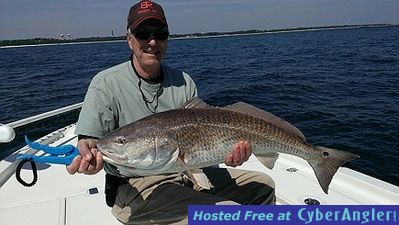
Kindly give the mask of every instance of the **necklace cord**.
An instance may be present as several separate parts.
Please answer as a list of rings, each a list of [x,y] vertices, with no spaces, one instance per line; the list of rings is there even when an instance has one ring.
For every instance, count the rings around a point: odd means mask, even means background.
[[[152,98],[152,100],[151,101],[147,100],[147,98],[145,96],[141,86],[142,82],[142,79],[139,77],[138,76],[139,80],[138,85],[141,95],[142,98],[145,103],[147,108],[153,113],[156,113],[156,111],[158,107],[159,101],[159,97],[162,90],[163,84],[163,82],[161,83],[159,88]],[[151,109],[150,106],[155,100],[156,98],[156,104],[153,108],[155,109]]]
[[[159,89],[157,91],[152,98],[152,100],[150,101],[146,98],[144,93],[142,89],[142,81],[143,79],[139,74],[134,66],[132,57],[134,56],[132,54],[130,58],[131,64],[131,65],[136,75],[139,80],[138,83],[139,90],[141,94],[142,99],[144,102],[146,106],[152,113],[156,113],[159,103],[159,97],[162,91],[163,86],[164,74],[162,68],[161,69],[160,80],[161,80]],[[151,109],[150,106],[155,100],[156,98],[156,104],[153,108],[155,109]]]

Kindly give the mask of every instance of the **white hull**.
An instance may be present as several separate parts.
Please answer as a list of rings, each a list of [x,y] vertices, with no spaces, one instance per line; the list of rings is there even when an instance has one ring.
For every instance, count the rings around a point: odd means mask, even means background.
[[[46,225],[105,224],[103,225],[121,224],[112,216],[110,208],[106,206],[104,196],[104,172],[91,176],[78,174],[71,176],[66,171],[65,166],[57,165],[38,164],[38,183],[32,187],[24,187],[16,180],[14,175],[7,180],[6,171],[13,166],[17,152],[0,162],[0,179],[4,184],[0,189],[0,224],[14,225],[12,224]],[[268,173],[274,180],[276,184],[277,204],[305,204],[305,199],[310,198],[318,200],[322,204],[339,205],[374,204],[399,204],[399,187],[344,167],[340,168],[334,177],[330,186],[328,196],[323,192],[318,183],[311,168],[305,160],[289,155],[281,154],[273,170],[266,169],[254,156],[240,168]],[[76,125],[71,125],[53,133],[39,140],[44,141],[58,136],[62,136],[50,145],[55,146],[65,144],[72,144],[76,146],[77,138],[73,133]],[[32,181],[32,171],[23,169],[20,175],[27,181]],[[24,152],[29,149],[25,147],[19,151]],[[99,192],[90,195],[90,190]]]

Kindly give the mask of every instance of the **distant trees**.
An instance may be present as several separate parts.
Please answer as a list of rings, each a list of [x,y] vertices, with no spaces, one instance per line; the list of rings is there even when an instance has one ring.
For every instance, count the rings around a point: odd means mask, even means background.
[[[220,32],[205,32],[201,33],[179,34],[171,34],[170,37],[173,38],[179,38],[202,37],[228,35],[254,34],[260,33],[277,32],[291,31],[302,30],[325,29],[332,29],[355,28],[368,28],[375,27],[394,26],[398,25],[384,24],[365,24],[363,25],[338,25],[328,26],[308,27],[304,27],[288,28],[280,29],[258,30],[255,29],[242,31]],[[12,46],[29,45],[52,44],[65,43],[84,42],[107,41],[124,40],[127,38],[124,36],[115,37],[95,37],[85,38],[67,39],[60,37],[63,39],[47,38],[21,39],[22,40],[4,40],[0,41],[0,46]]]
[[[30,45],[51,44],[73,43],[78,42],[83,42],[104,41],[109,41],[122,40],[126,39],[125,35],[120,37],[97,37],[85,38],[69,39],[65,39],[45,38],[23,39],[15,40],[4,40],[0,41],[0,46],[13,46]]]

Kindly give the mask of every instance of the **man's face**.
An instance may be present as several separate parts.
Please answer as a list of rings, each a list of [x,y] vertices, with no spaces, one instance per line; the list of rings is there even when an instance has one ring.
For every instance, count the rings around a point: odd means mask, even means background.
[[[140,26],[133,31],[128,30],[127,39],[128,39],[128,43],[133,52],[133,58],[139,66],[146,70],[146,68],[156,68],[160,67],[161,62],[165,55],[167,47],[167,27],[160,23],[156,21],[152,20],[148,20],[139,25]]]

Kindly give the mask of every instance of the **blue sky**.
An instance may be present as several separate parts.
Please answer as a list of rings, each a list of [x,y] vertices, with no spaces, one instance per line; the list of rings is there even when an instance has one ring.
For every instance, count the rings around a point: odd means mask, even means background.
[[[171,32],[176,34],[198,32],[247,30],[252,29],[263,29],[329,25],[359,24],[372,23],[390,23],[399,24],[399,0],[213,0],[157,0],[163,6],[168,20]],[[129,7],[136,1],[128,0],[36,0],[32,1],[26,0],[0,0],[0,40],[17,39],[41,37],[57,37],[61,34],[71,34],[71,37],[85,37],[110,36],[113,29],[116,35],[124,35],[126,27],[126,18]]]

